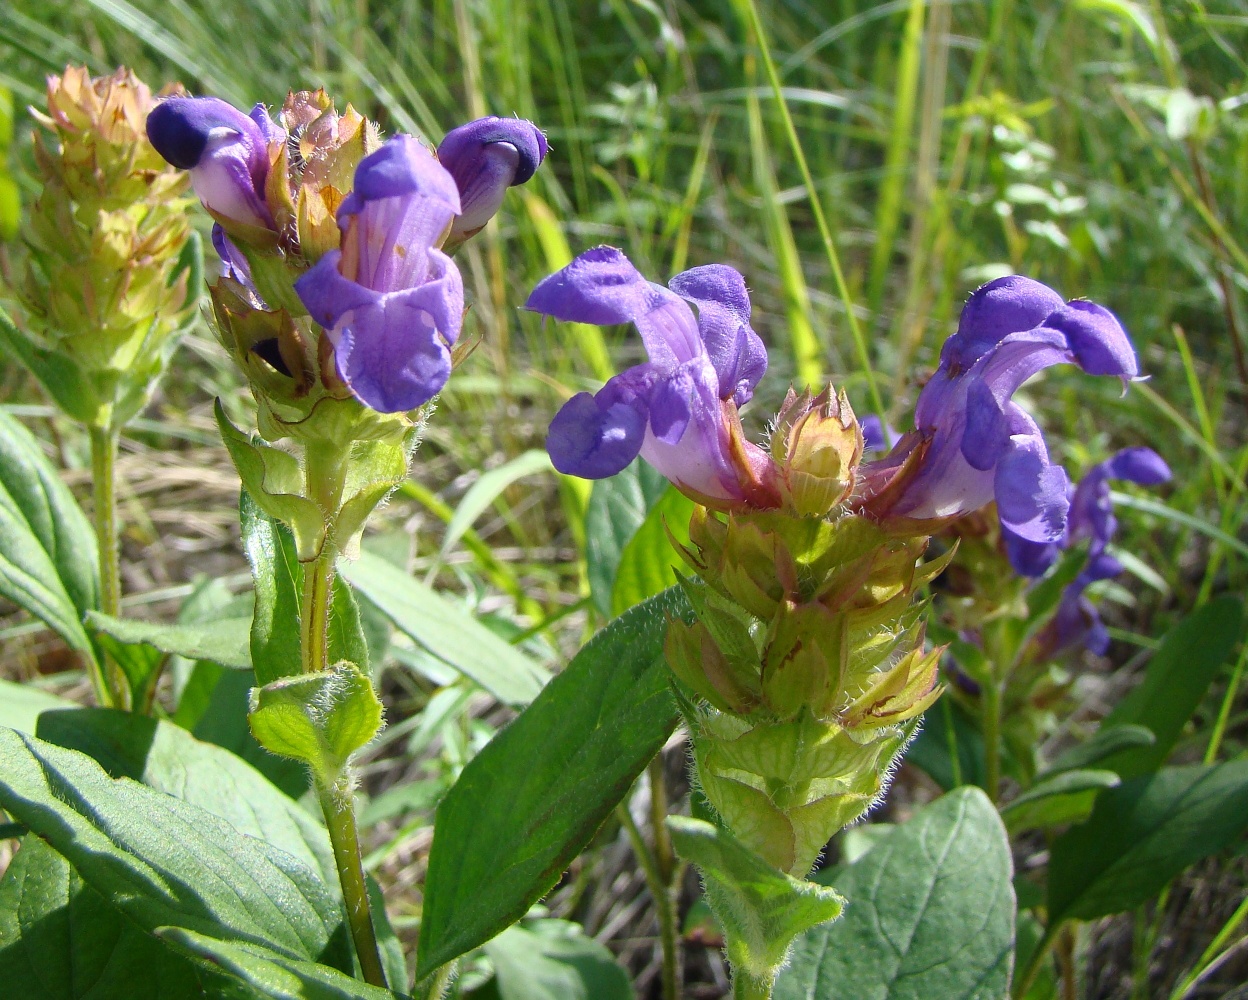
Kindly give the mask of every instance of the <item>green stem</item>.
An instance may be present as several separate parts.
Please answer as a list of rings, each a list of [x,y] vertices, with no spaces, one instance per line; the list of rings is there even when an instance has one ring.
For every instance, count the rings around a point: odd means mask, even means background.
[[[346,906],[350,929],[365,982],[383,988],[387,986],[372,919],[353,805],[350,778],[345,772],[332,787],[317,782],[317,793],[327,825]]]
[[[616,816],[627,834],[631,846],[640,864],[657,911],[660,927],[660,941],[662,952],[662,1000],[679,1000],[679,946],[674,895],[669,880],[665,879],[657,853],[649,848],[625,804],[616,806]],[[670,840],[664,825],[663,830],[670,848]]]
[[[117,432],[108,427],[91,426],[90,433],[93,479],[94,516],[97,539],[100,586],[100,611],[111,616],[119,616],[121,592],[116,502],[116,463],[118,440]],[[100,664],[88,657],[88,670],[100,706],[111,707],[123,705],[123,688],[119,686],[116,669],[106,655]]]
[[[457,961],[452,961],[438,968],[426,978],[417,984],[413,991],[413,996],[419,1000],[442,1000],[453,978],[457,965]]]
[[[771,1000],[774,982],[772,978],[759,979],[736,970],[733,977],[733,1000]]]
[[[306,673],[328,670],[328,623],[337,552],[332,525],[341,507],[346,473],[346,456],[340,448],[308,446],[305,453],[305,471],[308,495],[322,507],[329,529],[320,555],[305,567],[301,599],[301,642],[302,670]],[[351,934],[365,982],[385,988],[386,981],[373,924],[355,814],[349,766],[345,766],[331,785],[317,780],[316,789],[332,844]]]
[[[994,678],[983,685],[981,709],[983,734],[985,748],[985,777],[986,791],[990,799],[994,804],[998,801],[1000,781],[1001,733],[1001,694],[999,682]]]
[[[1013,995],[1018,1000],[1026,995],[1037,975],[1064,922],[1060,922],[1046,928],[1041,940],[1037,945],[1021,975],[1015,977]]]

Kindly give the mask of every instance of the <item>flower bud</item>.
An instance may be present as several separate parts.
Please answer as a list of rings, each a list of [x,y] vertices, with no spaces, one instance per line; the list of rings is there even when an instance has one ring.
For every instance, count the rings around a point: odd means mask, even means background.
[[[264,199],[265,183],[270,167],[269,143],[280,143],[285,136],[271,121],[263,105],[256,105],[248,116],[226,102],[215,97],[174,97],[161,102],[147,118],[147,133],[153,146],[171,165],[190,171],[191,181],[204,206],[229,233],[251,240],[274,227],[274,219]]]
[[[772,435],[772,454],[781,469],[790,506],[801,516],[824,517],[853,490],[857,466],[862,456],[864,445],[863,433],[843,391],[837,396],[829,385],[818,397],[812,398],[808,391],[798,398],[791,388],[777,419],[777,425]]]
[[[447,134],[437,151],[439,160],[455,180],[460,193],[462,212],[454,222],[447,244],[448,251],[479,232],[499,209],[508,187],[524,184],[533,176],[549,149],[544,134],[530,122],[517,119],[485,117],[458,127]]]

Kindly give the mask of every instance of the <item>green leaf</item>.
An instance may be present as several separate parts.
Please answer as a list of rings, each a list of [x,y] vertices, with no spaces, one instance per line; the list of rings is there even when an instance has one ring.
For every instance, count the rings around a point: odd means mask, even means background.
[[[1121,782],[1116,772],[1104,770],[1068,770],[1042,779],[1003,808],[1000,813],[1011,835],[1030,829],[1047,828],[1084,820],[1091,812],[1097,796],[1103,789],[1115,787]]]
[[[249,618],[228,618],[201,624],[172,624],[117,618],[93,610],[86,615],[86,623],[95,631],[110,636],[119,643],[132,646],[145,645],[164,654],[181,655],[193,660],[207,660],[227,668],[248,669],[252,665],[248,647],[251,623]]]
[[[332,785],[345,767],[351,755],[371,741],[381,728],[382,707],[367,676],[353,663],[341,662],[327,671],[283,678],[252,690],[249,718],[252,731],[261,745],[273,753],[305,762],[325,785]]]
[[[833,885],[849,900],[843,919],[807,933],[794,945],[789,964],[779,975],[774,1000],[936,1000],[999,1000],[1007,995],[1014,949],[1015,911],[1010,845],[994,808],[980,789],[965,787],[945,795],[879,841],[863,858],[843,869]]]
[[[671,815],[666,821],[677,854],[696,865],[703,877],[706,896],[725,935],[726,950],[736,976],[745,975],[766,985],[771,983],[796,936],[839,917],[845,901],[836,891],[813,882],[797,879],[773,867],[734,838],[727,830],[698,819]]]
[[[649,511],[644,521],[622,551],[612,594],[612,614],[618,615],[676,583],[675,565],[680,564],[680,558],[673,547],[668,532],[683,544],[688,544],[690,520],[695,504],[672,486]]]
[[[548,671],[501,639],[468,613],[379,556],[364,551],[356,562],[340,562],[339,571],[357,591],[389,617],[397,628],[431,653],[474,681],[504,704],[520,706],[533,700],[549,679]]]
[[[0,883],[0,979],[6,995],[24,1000],[200,1000],[206,996],[199,967],[146,933],[82,881],[65,859],[36,836],[27,836]]]
[[[483,947],[494,968],[499,1000],[633,1000],[635,995],[624,970],[605,946],[583,933],[578,925],[563,920],[537,920],[526,925],[510,927]]]
[[[1124,751],[1105,758],[1100,766],[1115,771],[1125,779],[1154,771],[1164,763],[1218,671],[1228,660],[1243,628],[1243,605],[1236,597],[1224,596],[1200,607],[1167,633],[1147,666],[1143,681],[1123,699],[1103,721],[1102,726],[1129,724],[1142,725],[1156,736],[1156,744]]]
[[[1065,751],[1044,771],[1041,777],[1047,777],[1066,771],[1086,768],[1100,764],[1108,758],[1125,750],[1153,745],[1157,738],[1144,726],[1127,724],[1106,726],[1103,722],[1090,739]]]
[[[447,525],[441,548],[426,579],[431,581],[448,554],[452,551],[462,536],[508,487],[518,480],[540,472],[554,471],[549,457],[545,449],[534,449],[525,452],[502,465],[484,472],[465,493]]]
[[[330,662],[346,661],[354,664],[367,676],[370,672],[370,659],[368,642],[365,636],[360,607],[348,583],[336,574],[333,582],[332,599],[328,625],[328,656]]]
[[[179,927],[168,927],[158,930],[161,939],[212,968],[222,970],[249,986],[267,1000],[395,1000],[396,993],[363,982],[326,965],[295,959],[260,946],[238,941],[225,941]]]
[[[617,571],[624,548],[644,521],[649,510],[668,490],[667,480],[650,465],[639,458],[615,476],[594,482],[585,518],[587,573],[594,605],[605,618],[612,617],[612,598]]]
[[[337,871],[327,833],[308,813],[247,763],[221,747],[201,741],[174,724],[107,708],[46,712],[40,718],[37,736],[44,741],[89,755],[113,778],[128,778],[199,807],[230,824],[238,832],[268,842],[318,872],[333,891],[337,887]]]
[[[39,348],[15,326],[6,312],[0,307],[0,348],[26,368],[65,413],[80,423],[89,425],[95,423],[101,415],[102,404],[90,379],[74,359],[58,352]]]
[[[81,624],[82,615],[99,604],[95,534],[70,493],[32,435],[10,415],[0,412],[0,594],[47,624],[73,648],[93,657],[93,647]]]
[[[0,807],[62,854],[91,886],[148,933],[162,926],[181,926],[212,936],[239,938],[273,948],[295,958],[325,961],[349,971],[352,959],[340,906],[313,871],[285,852],[243,834],[205,810],[126,779],[114,780],[87,756],[7,730],[0,732]]]
[[[1167,882],[1192,863],[1233,843],[1248,827],[1248,760],[1241,759],[1217,765],[1164,768],[1154,774],[1130,780],[1101,794],[1088,822],[1072,828],[1053,842],[1049,867],[1048,904],[1050,925],[1065,919],[1089,920],[1135,908],[1154,896]]]
[[[284,524],[264,513],[244,487],[240,494],[240,514],[242,541],[252,573],[255,597],[250,640],[251,659],[258,683],[262,685],[301,672],[300,596],[299,583],[301,573],[293,536]]]
[[[0,679],[0,727],[6,727],[31,735],[35,732],[40,713],[51,710],[77,708],[75,704],[46,692],[31,684],[22,684]]]
[[[684,599],[674,588],[615,620],[591,640],[518,718],[496,735],[467,766],[438,809],[430,854],[419,948],[418,978],[486,941],[523,916],[556,882],[674,729],[678,715],[662,654],[668,617],[691,614]]]
[[[279,520],[291,528],[300,561],[309,562],[317,557],[325,541],[326,527],[324,515],[318,504],[303,495],[303,473],[297,458],[245,433],[230,422],[219,399],[215,403],[215,415],[224,442],[244,487],[258,507],[271,517]]]

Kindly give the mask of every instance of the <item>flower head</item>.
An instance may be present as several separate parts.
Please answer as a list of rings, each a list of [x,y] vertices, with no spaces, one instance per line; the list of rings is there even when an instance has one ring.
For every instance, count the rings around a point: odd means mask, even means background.
[[[526,120],[485,117],[455,128],[447,134],[437,151],[438,159],[455,180],[460,194],[462,212],[454,222],[447,246],[456,245],[479,232],[499,209],[508,187],[524,184],[532,177],[546,156],[548,144],[542,131]]]
[[[583,253],[562,270],[540,282],[525,307],[561,320],[603,325],[633,322],[642,336],[649,360],[610,379],[596,395],[581,393],[571,398],[553,419],[546,444],[557,470],[594,480],[616,474],[640,454],[685,493],[710,507],[730,507],[741,504],[766,508],[780,505],[774,464],[766,452],[744,440],[736,408],[749,400],[767,365],[765,346],[749,325],[750,303],[742,275],[724,264],[692,268],[674,277],[667,288],[647,281],[620,250],[604,246]]]
[[[398,134],[359,163],[352,191],[343,202],[336,217],[342,234],[341,248],[327,252],[295,284],[295,289],[312,318],[325,328],[333,343],[338,373],[358,399],[379,412],[405,412],[424,404],[441,390],[451,371],[450,349],[460,333],[463,313],[463,287],[458,268],[438,247],[460,208],[459,192],[452,177],[416,138]]]
[[[1015,571],[1024,576],[1040,576],[1054,563],[1060,551],[1087,540],[1088,552],[1084,567],[1076,578],[1065,588],[1056,614],[1039,641],[1049,656],[1082,642],[1090,651],[1103,654],[1108,647],[1109,639],[1095,606],[1083,594],[1091,584],[1113,578],[1123,571],[1123,566],[1107,549],[1117,529],[1109,486],[1110,480],[1122,480],[1146,486],[1160,485],[1171,478],[1170,469],[1157,453],[1145,446],[1121,450],[1107,460],[1092,467],[1071,492],[1070,510],[1064,535],[1058,542],[1038,543],[1020,538],[1005,528],[1002,533],[1005,549]]]
[[[1139,374],[1135,353],[1127,334],[1110,311],[1087,301],[1065,302],[1050,288],[1030,279],[1013,275],[984,285],[973,294],[963,311],[957,333],[944,344],[938,370],[920,394],[916,410],[916,430],[904,435],[888,455],[864,468],[867,489],[863,507],[874,515],[919,520],[944,519],[974,511],[995,498],[1003,527],[1021,538],[1040,543],[1060,540],[1066,527],[1068,479],[1063,469],[1050,461],[1045,441],[1033,418],[1012,400],[1013,393],[1031,376],[1055,364],[1074,363],[1089,374],[1117,376],[1127,381]]]
[[[265,200],[265,183],[270,164],[269,145],[284,140],[285,132],[273,123],[263,105],[257,104],[248,116],[217,97],[172,97],[159,103],[147,118],[147,134],[153,146],[171,165],[189,171],[193,187],[207,210],[226,228],[240,232],[272,229],[275,223]]]

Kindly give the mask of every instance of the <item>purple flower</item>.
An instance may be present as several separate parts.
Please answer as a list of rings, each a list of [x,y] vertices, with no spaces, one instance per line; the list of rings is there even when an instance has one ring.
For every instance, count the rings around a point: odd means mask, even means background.
[[[736,408],[749,400],[767,365],[766,349],[749,324],[751,306],[742,276],[727,265],[695,267],[673,277],[668,288],[646,281],[620,250],[604,246],[584,252],[565,268],[543,280],[531,294],[525,308],[563,320],[601,325],[632,322],[641,334],[649,360],[614,377],[595,395],[580,393],[569,400],[552,421],[546,444],[555,467],[565,473],[595,480],[617,474],[639,454],[682,490],[705,505],[773,507],[779,504],[774,467],[766,453],[743,439]]]
[[[460,126],[448,133],[438,148],[438,159],[454,178],[459,191],[462,210],[453,225],[447,244],[458,244],[481,230],[501,206],[507,188],[525,183],[533,176],[547,154],[548,145],[544,134],[532,123],[524,120],[487,117]]]
[[[421,143],[410,135],[396,135],[358,164],[352,193],[344,200],[336,217],[342,234],[341,248],[327,252],[294,285],[310,316],[327,330],[333,344],[339,374],[359,400],[379,412],[404,412],[424,404],[441,390],[451,371],[450,349],[460,333],[464,308],[462,278],[454,263],[438,248],[461,204],[454,180]]]
[[[1011,400],[1014,393],[1029,377],[1057,363],[1075,364],[1090,374],[1134,378],[1139,372],[1134,350],[1124,330],[1110,311],[1087,301],[1064,302],[1056,292],[1031,279],[1012,275],[989,283],[973,293],[963,311],[957,333],[944,344],[938,369],[921,393],[916,408],[916,430],[904,435],[887,456],[866,466],[864,508],[876,515],[921,520],[942,519],[968,513],[995,499],[1002,524],[1020,538],[1036,542],[1056,541],[1063,536],[1069,499],[1065,470],[1051,462],[1040,430],[1029,414]]]
[[[248,116],[219,98],[172,97],[161,102],[150,112],[146,124],[147,136],[158,153],[174,166],[189,171],[192,184],[203,204],[226,229],[241,226],[272,230],[274,223],[264,197],[265,182],[270,162],[268,149],[271,142],[284,140],[286,134],[271,121],[263,105],[257,104]]]
[[[1087,559],[1082,571],[1065,589],[1054,617],[1039,640],[1042,650],[1049,656],[1081,642],[1091,651],[1102,655],[1108,648],[1109,639],[1095,606],[1083,593],[1091,584],[1117,576],[1124,568],[1106,549],[1118,529],[1110,495],[1109,480],[1123,480],[1146,486],[1158,485],[1171,479],[1170,469],[1157,453],[1145,446],[1121,450],[1106,461],[1094,466],[1071,492],[1070,510],[1064,535],[1058,542],[1040,544],[1020,538],[1003,529],[1003,540],[1012,565],[1022,576],[1040,576],[1053,564],[1059,552],[1083,541],[1089,542]]]

